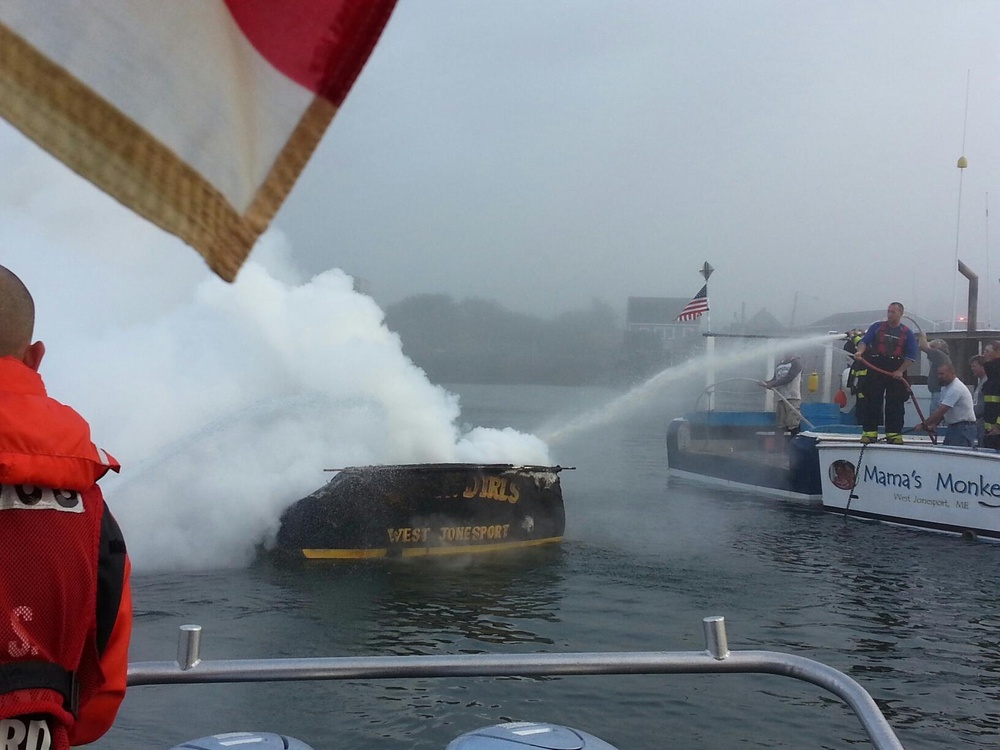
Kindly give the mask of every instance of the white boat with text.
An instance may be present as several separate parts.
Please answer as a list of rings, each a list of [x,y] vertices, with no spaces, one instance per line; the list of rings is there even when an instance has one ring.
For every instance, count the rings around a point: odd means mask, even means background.
[[[863,446],[856,440],[826,438],[816,441],[822,485],[823,509],[852,516],[942,532],[1000,540],[1000,453],[987,450],[948,447],[911,439],[903,445],[872,444]]]
[[[859,435],[837,430],[838,425],[826,425],[799,433],[784,449],[762,448],[757,440],[719,435],[713,438],[691,434],[692,428],[688,418],[677,418],[668,427],[667,450],[670,475],[689,481],[752,492],[783,500],[819,501],[825,511],[939,532],[1000,540],[1000,453],[989,450],[951,447],[933,443],[925,433],[908,433],[902,446],[880,442],[862,446]]]

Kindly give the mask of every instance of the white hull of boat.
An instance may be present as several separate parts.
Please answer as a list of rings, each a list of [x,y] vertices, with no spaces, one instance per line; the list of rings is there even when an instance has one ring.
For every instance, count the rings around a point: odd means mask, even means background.
[[[875,443],[862,448],[857,441],[820,440],[818,445],[823,504],[826,510],[844,512],[853,516],[938,531],[1000,540],[1000,452],[934,446],[928,443],[913,443],[897,446]]]

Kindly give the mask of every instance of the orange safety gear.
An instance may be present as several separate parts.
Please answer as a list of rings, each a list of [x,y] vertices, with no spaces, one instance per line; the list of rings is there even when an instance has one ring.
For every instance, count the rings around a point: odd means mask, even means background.
[[[55,750],[96,740],[110,727],[124,695],[131,624],[130,569],[123,541],[96,482],[109,470],[119,470],[118,462],[92,445],[88,423],[74,410],[48,397],[40,376],[16,358],[0,357],[0,556],[4,576],[0,586],[0,643],[6,644],[0,663],[0,719],[22,722],[27,739],[44,746],[47,732]]]

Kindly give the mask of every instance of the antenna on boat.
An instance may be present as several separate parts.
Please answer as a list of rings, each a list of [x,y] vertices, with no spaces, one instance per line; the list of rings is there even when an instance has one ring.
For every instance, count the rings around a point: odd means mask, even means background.
[[[992,309],[991,294],[990,290],[991,286],[990,264],[989,260],[990,256],[989,227],[989,193],[987,190],[985,200],[985,234],[986,256],[986,280],[987,278],[986,291],[987,327],[992,331]]]
[[[953,307],[950,330],[954,330],[957,316],[958,276],[957,270],[959,262],[958,256],[959,250],[962,192],[964,172],[968,165],[968,161],[965,156],[968,112],[970,72],[967,69],[967,84],[964,121],[963,126],[962,153],[956,164],[960,172],[956,229],[955,252],[955,267],[953,267]]]

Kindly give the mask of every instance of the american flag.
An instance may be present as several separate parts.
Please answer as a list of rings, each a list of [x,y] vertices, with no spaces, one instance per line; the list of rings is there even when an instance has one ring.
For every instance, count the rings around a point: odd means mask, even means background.
[[[684,308],[677,317],[676,320],[681,321],[692,321],[698,319],[701,315],[709,310],[709,304],[707,296],[707,284],[701,288],[701,289]]]

